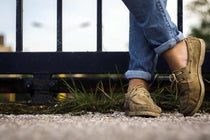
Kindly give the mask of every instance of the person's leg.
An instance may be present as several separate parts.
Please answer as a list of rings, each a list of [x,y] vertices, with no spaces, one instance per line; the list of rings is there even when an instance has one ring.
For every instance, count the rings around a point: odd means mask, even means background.
[[[173,34],[171,31],[164,34],[165,30],[168,30],[168,24],[163,16],[163,12],[158,8],[160,8],[159,4],[154,0],[147,1],[137,0],[124,0],[124,2],[130,11],[131,12],[130,25],[130,36],[129,45],[130,61],[129,70],[124,74],[129,80],[129,85],[128,92],[125,97],[126,97],[125,102],[125,108],[126,114],[130,115],[151,116],[160,116],[161,110],[152,100],[148,91],[146,86],[141,87],[141,86],[137,88],[136,85],[146,85],[148,81],[152,79],[156,65],[157,61],[157,53],[154,48],[159,46],[168,41],[171,40]],[[165,9],[166,6],[166,0],[162,3]],[[178,30],[173,31],[177,34],[179,34]]]
[[[180,41],[179,43],[175,45],[176,46],[162,53],[162,55],[165,59],[169,65],[169,66],[172,71],[177,70],[186,66],[187,64],[188,55],[187,54],[187,47],[185,41]]]
[[[143,33],[142,29],[135,20],[132,14],[130,14],[130,23],[129,42],[129,50],[130,58],[129,69],[125,74],[126,78],[129,79],[129,86],[128,91],[129,91],[134,87],[138,85],[143,85],[148,91],[148,80],[149,82],[152,78],[154,74],[154,70],[156,66],[157,60],[157,55],[152,47],[145,37]]]
[[[125,4],[129,10],[134,16],[140,27],[141,25],[143,32],[144,36],[154,49],[156,53],[161,54],[167,50],[174,47],[177,43],[185,39],[183,35],[178,29],[176,25],[172,22],[170,17],[166,9],[166,5],[167,1],[165,0],[151,0],[147,1],[139,0],[122,0]]]
[[[134,17],[131,13],[130,16],[130,27],[129,44],[130,62],[129,69],[125,74],[125,75],[129,81],[128,93],[125,96],[125,103],[124,105],[126,114],[130,116],[138,115],[139,116],[153,116],[155,117],[160,116],[161,110],[153,101],[148,90],[148,83],[152,78],[154,74],[154,70],[156,66],[157,60],[157,55],[151,45],[144,36],[142,28],[139,26]]]
[[[147,1],[139,0],[123,0],[126,5],[130,11],[134,16],[138,24],[142,29],[145,37],[149,43],[153,46],[156,53],[158,54],[162,54],[168,63],[170,67],[173,72],[174,81],[178,83],[178,88],[180,107],[180,111],[185,115],[193,115],[199,108],[202,102],[204,94],[204,86],[202,78],[201,69],[204,60],[205,50],[205,44],[203,40],[195,38],[188,38],[184,40],[182,33],[178,31],[177,27],[175,25],[171,20],[166,10],[166,0],[151,0]]]

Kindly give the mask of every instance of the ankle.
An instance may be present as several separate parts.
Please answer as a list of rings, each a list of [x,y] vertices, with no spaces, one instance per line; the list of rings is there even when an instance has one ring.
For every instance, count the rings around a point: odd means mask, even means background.
[[[143,87],[148,90],[149,90],[149,84],[146,80],[140,79],[130,79],[129,82],[128,91],[127,89],[128,92],[132,90],[134,87],[138,86],[138,85]]]
[[[175,46],[171,49],[170,49],[163,53],[163,56],[167,62],[169,66],[172,71],[177,70],[186,66],[187,64],[188,55],[187,50],[187,46],[185,42],[186,41],[182,41],[180,42]]]

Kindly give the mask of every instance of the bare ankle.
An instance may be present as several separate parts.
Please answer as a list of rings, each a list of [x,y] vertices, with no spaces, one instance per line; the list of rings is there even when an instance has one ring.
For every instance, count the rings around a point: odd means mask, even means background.
[[[148,90],[149,90],[149,84],[146,80],[142,79],[130,79],[129,81],[128,92],[134,88],[135,87],[139,85],[143,87]]]
[[[176,46],[171,49],[170,49],[163,53],[163,56],[167,62],[169,66],[172,71],[177,70],[186,66],[187,64],[188,55],[187,50],[187,46],[185,42],[186,41],[183,41],[179,42]]]

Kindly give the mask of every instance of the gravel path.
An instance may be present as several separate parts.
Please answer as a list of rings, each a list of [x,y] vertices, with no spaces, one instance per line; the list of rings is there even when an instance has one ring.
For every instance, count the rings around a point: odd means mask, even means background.
[[[128,140],[126,139],[135,140],[191,140],[210,140],[210,114],[196,114],[192,117],[183,117],[180,113],[168,114],[164,113],[158,118],[127,117],[122,113],[116,112],[112,114],[94,114],[90,113],[85,115],[80,116],[62,115],[0,115],[0,140],[69,140],[84,140],[82,139],[91,140]]]

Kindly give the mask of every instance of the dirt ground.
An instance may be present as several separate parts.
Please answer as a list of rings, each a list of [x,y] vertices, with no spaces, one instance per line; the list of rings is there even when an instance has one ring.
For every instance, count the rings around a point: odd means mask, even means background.
[[[155,118],[129,117],[125,116],[124,112],[116,112],[112,114],[101,114],[97,113],[95,114],[89,113],[85,115],[77,116],[73,116],[69,114],[63,115],[0,115],[0,140],[85,140],[128,140],[126,139],[133,140],[210,140],[210,114],[196,114],[192,117],[185,117],[178,113],[163,113],[161,117]]]

